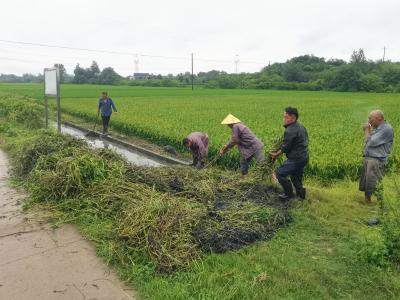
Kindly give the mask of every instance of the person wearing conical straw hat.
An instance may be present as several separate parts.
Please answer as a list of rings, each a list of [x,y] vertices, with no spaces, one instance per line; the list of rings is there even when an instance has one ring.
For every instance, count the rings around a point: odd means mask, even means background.
[[[189,148],[192,153],[193,161],[192,166],[193,166],[199,169],[200,168],[204,167],[204,164],[207,159],[208,155],[208,136],[206,133],[198,132],[191,132],[187,137],[183,139],[182,144],[187,148]]]
[[[243,175],[247,175],[250,161],[254,158],[256,159],[257,163],[261,163],[264,159],[263,143],[258,139],[254,133],[237,118],[231,114],[228,114],[226,118],[220,123],[229,126],[232,130],[232,134],[230,142],[225,145],[220,151],[220,155],[223,155],[236,145],[238,147],[240,154],[240,163],[241,171]]]

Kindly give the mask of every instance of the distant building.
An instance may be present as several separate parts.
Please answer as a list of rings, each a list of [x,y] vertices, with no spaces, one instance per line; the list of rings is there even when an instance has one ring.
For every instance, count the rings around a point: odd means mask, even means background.
[[[145,80],[149,78],[150,74],[148,73],[134,73],[133,75],[133,79],[136,80]]]

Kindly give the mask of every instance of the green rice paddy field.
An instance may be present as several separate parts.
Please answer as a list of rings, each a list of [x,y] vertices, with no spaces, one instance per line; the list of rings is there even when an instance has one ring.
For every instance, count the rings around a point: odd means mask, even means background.
[[[382,109],[386,114],[386,118],[395,129],[396,135],[400,130],[400,94],[394,94],[315,92],[291,91],[239,90],[198,89],[193,92],[189,89],[167,88],[143,88],[123,86],[63,85],[61,90],[62,96],[62,108],[65,113],[90,121],[95,121],[98,97],[101,91],[107,90],[120,112],[112,117],[111,125],[113,129],[125,134],[135,135],[162,145],[171,145],[183,151],[180,143],[183,137],[193,131],[207,132],[210,139],[210,156],[215,155],[220,147],[230,139],[230,129],[219,124],[227,113],[232,113],[249,126],[264,143],[267,151],[273,141],[283,133],[282,121],[283,109],[287,106],[297,107],[300,112],[300,121],[307,127],[310,137],[310,164],[307,170],[307,175],[327,180],[349,177],[355,179],[360,171],[363,134],[360,125],[367,120],[368,112],[374,109]],[[10,93],[27,95],[43,101],[43,85],[27,84],[1,84],[0,93]],[[396,140],[389,164],[392,170],[400,171],[400,153],[399,142]],[[219,164],[230,166],[238,166],[238,154],[235,150],[219,160]]]

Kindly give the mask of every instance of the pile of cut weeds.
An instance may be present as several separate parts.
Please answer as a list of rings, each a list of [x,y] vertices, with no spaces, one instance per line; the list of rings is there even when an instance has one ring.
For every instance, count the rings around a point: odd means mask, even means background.
[[[26,142],[16,143],[18,147],[14,157],[15,175],[22,180],[32,196],[32,201],[52,205],[66,214],[66,220],[73,221],[86,213],[111,224],[107,229],[107,238],[126,248],[135,257],[144,257],[153,264],[159,272],[169,272],[183,268],[188,268],[193,261],[200,258],[206,251],[221,252],[235,250],[259,240],[271,239],[275,231],[290,220],[289,207],[278,200],[276,191],[268,185],[257,179],[250,177],[241,180],[237,173],[215,169],[199,170],[183,166],[148,168],[130,165],[119,156],[107,150],[93,150],[82,142],[48,131],[38,131],[37,135]]]

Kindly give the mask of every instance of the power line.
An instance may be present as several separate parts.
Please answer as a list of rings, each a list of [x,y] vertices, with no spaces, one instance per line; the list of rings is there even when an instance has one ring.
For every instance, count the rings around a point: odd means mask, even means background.
[[[0,55],[0,60],[13,61],[28,63],[31,63],[44,64],[48,62],[42,61],[28,60],[20,59],[9,57],[1,57]]]
[[[58,45],[53,45],[41,43],[24,42],[20,41],[15,41],[0,39],[0,42],[19,45],[31,46],[51,48],[71,50],[91,52],[118,55],[134,56],[135,57],[139,56],[143,57],[158,58],[180,60],[186,60],[188,57],[178,57],[159,55],[145,54],[143,53],[127,52],[108,50],[97,49],[87,48],[74,47]],[[231,61],[205,58],[196,58],[197,61],[211,62],[224,63],[231,63]],[[249,61],[241,61],[241,63],[248,64],[261,64],[265,65],[265,62]]]
[[[195,60],[200,61],[209,62],[224,63],[231,64],[232,62],[233,61],[223,60],[212,59],[204,58],[198,58]],[[266,62],[248,61],[244,61],[240,60],[240,63],[249,64],[255,64],[262,65],[266,65]]]
[[[106,50],[102,50],[87,48],[83,48],[64,46],[56,45],[52,45],[40,43],[23,42],[19,41],[13,41],[0,39],[0,42],[13,44],[24,45],[41,47],[52,48],[71,50],[83,51],[92,52],[121,55],[134,56],[138,56],[155,58],[176,59],[188,59],[185,57],[176,57],[157,55],[144,54],[142,53],[125,52]]]

